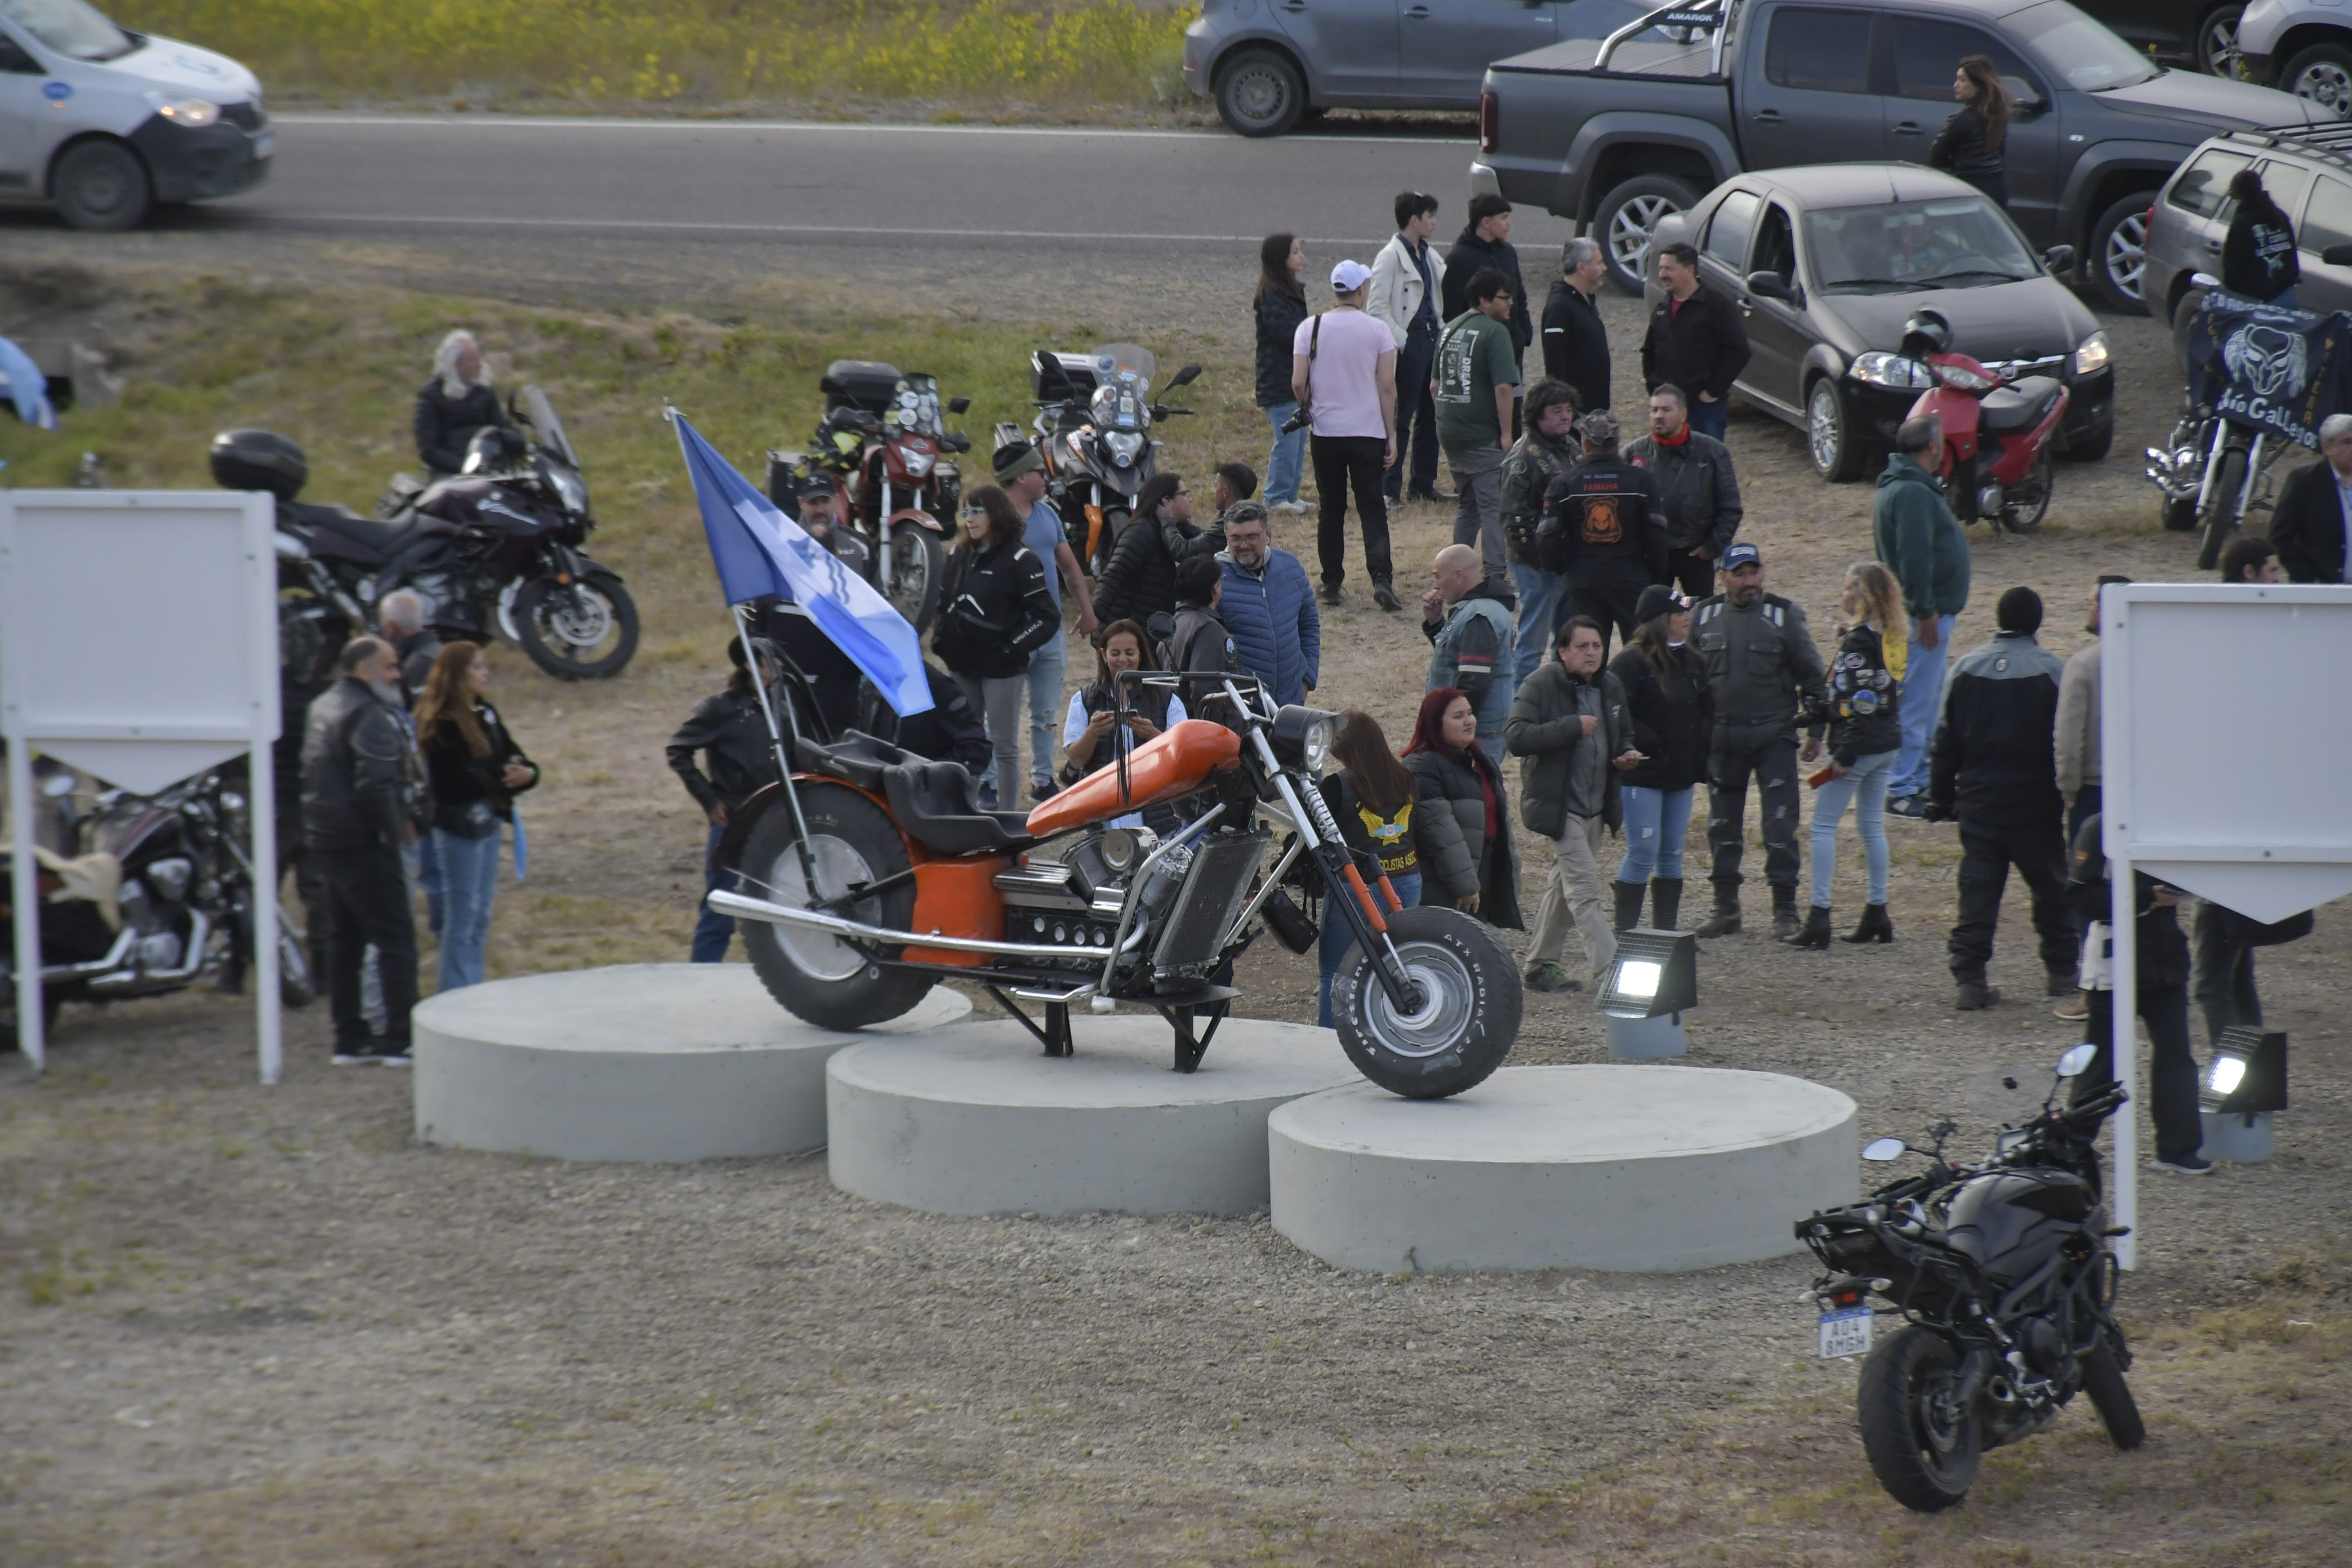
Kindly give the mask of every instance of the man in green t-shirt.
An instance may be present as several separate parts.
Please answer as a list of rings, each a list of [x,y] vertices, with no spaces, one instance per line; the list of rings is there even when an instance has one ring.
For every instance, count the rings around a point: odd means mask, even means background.
[[[1484,268],[1472,277],[1465,291],[1471,309],[1446,325],[1438,344],[1433,384],[1438,436],[1455,483],[1458,507],[1454,536],[1455,543],[1477,543],[1488,579],[1500,582],[1506,574],[1506,562],[1500,516],[1502,464],[1509,447],[1513,408],[1520,374],[1517,351],[1508,324],[1515,301],[1511,279],[1497,268]]]

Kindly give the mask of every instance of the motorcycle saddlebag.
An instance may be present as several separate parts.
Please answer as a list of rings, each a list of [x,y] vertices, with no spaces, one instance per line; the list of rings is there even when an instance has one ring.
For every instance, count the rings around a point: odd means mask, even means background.
[[[225,431],[214,437],[209,452],[210,468],[216,483],[226,489],[266,491],[284,502],[296,499],[308,480],[308,464],[304,449],[291,438],[266,430],[247,428]]]
[[[840,360],[829,363],[819,385],[825,397],[827,412],[847,405],[878,416],[891,407],[902,375],[897,368],[885,363]]]

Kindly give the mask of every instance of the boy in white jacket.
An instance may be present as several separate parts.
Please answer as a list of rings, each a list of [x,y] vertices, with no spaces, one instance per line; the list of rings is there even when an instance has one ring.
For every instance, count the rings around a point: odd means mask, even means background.
[[[1436,228],[1437,197],[1410,190],[1398,195],[1393,206],[1398,230],[1373,262],[1366,312],[1388,326],[1397,348],[1397,453],[1385,476],[1384,489],[1391,503],[1398,500],[1404,487],[1408,450],[1411,454],[1411,494],[1414,500],[1446,500],[1435,489],[1439,449],[1431,383],[1438,340],[1444,324],[1440,313],[1444,271],[1444,258],[1428,244]]]

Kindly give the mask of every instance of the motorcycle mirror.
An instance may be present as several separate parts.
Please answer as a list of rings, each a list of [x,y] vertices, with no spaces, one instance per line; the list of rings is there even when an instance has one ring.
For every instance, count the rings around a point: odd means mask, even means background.
[[[1201,374],[1202,367],[1197,364],[1183,366],[1167,384],[1163,391],[1171,391],[1189,384]]]
[[[1862,1150],[1861,1156],[1865,1161],[1883,1163],[1894,1161],[1908,1152],[1908,1145],[1900,1138],[1887,1137],[1872,1142]]]
[[[2062,1055],[2057,1064],[2056,1074],[2060,1079],[2069,1079],[2079,1076],[2088,1070],[2097,1054],[2097,1047],[2088,1042],[2073,1047]]]
[[[949,410],[951,414],[961,415],[971,407],[971,399],[967,396],[956,396],[949,399]]]
[[[72,775],[64,773],[55,774],[45,780],[41,787],[41,793],[52,798],[58,798],[71,795],[76,784]]]

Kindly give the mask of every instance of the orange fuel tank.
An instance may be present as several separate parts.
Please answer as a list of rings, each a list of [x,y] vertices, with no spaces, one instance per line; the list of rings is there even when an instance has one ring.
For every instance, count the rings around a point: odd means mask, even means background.
[[[1226,725],[1207,721],[1187,719],[1135,749],[1128,760],[1128,793],[1121,795],[1118,767],[1107,764],[1034,808],[1026,820],[1030,835],[1039,837],[1109,819],[1142,806],[1197,790],[1213,769],[1239,759],[1241,738]]]

